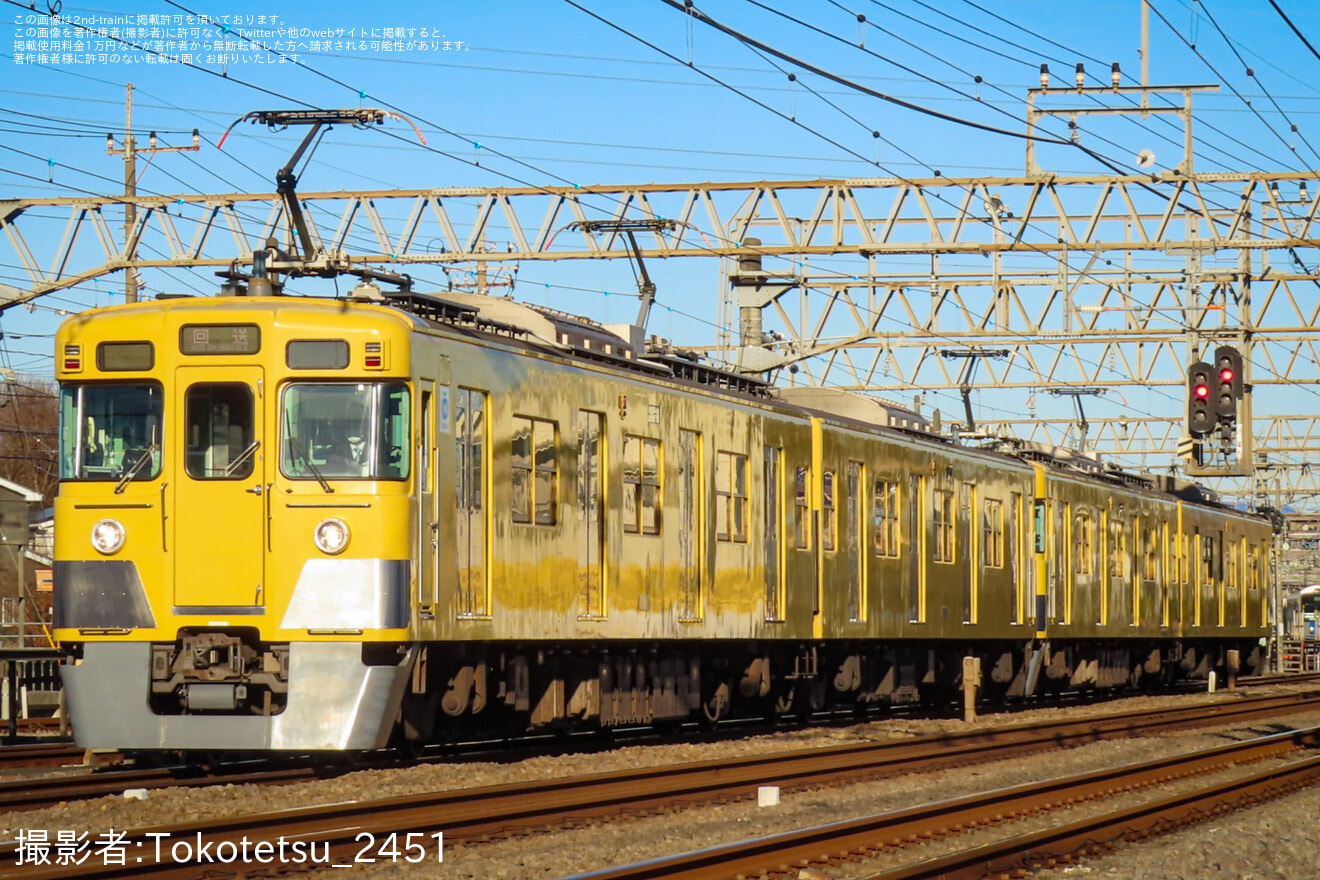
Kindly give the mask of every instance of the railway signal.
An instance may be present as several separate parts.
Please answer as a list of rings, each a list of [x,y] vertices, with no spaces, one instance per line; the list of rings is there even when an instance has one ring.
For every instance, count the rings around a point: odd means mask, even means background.
[[[1241,354],[1233,346],[1219,346],[1215,353],[1216,391],[1214,399],[1215,414],[1221,423],[1230,424],[1236,420],[1238,403],[1243,394],[1242,368],[1243,362]]]
[[[1216,424],[1216,411],[1212,401],[1212,379],[1213,367],[1203,362],[1198,362],[1188,366],[1188,431],[1192,437],[1202,438],[1210,434]]]

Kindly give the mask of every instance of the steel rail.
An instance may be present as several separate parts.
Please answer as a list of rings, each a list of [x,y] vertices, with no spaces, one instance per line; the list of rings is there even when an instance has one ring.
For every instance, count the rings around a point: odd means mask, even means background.
[[[873,875],[864,880],[977,880],[987,876],[1001,878],[1020,876],[1021,871],[1068,861],[1106,849],[1115,840],[1147,837],[1233,809],[1245,807],[1320,782],[1320,756],[1306,760],[1125,809],[1099,815],[902,868]]]
[[[828,863],[858,854],[957,832],[1108,795],[1280,755],[1293,750],[1320,744],[1320,728],[1309,728],[1149,761],[1013,787],[805,828],[580,875],[568,880],[723,880],[737,876],[756,876],[793,866]],[[1320,757],[1311,757],[1290,768],[1277,768],[1160,800],[1161,807],[1148,804],[1014,838],[874,875],[875,880],[925,880],[1005,875],[1024,864],[1072,853],[1103,839],[1100,828],[1116,836],[1169,821],[1164,815],[1183,817],[1223,802],[1225,798],[1242,799],[1244,791],[1258,794],[1272,785],[1281,787],[1320,778]]]
[[[358,836],[443,832],[446,842],[503,835],[513,831],[640,810],[665,809],[715,799],[753,797],[759,784],[774,784],[789,788],[960,765],[1086,743],[1133,733],[1227,723],[1312,709],[1320,704],[1320,694],[1315,693],[1243,700],[1234,705],[1218,702],[1188,710],[1171,709],[978,731],[955,736],[934,736],[751,756],[743,758],[629,770],[564,779],[453,790],[369,801],[334,804],[133,830],[126,835],[128,850],[143,861],[122,865],[38,866],[17,876],[42,880],[61,878],[196,877],[206,866],[175,863],[156,851],[155,842],[163,838],[218,844],[292,839],[325,843],[336,858],[348,858],[363,847]],[[15,845],[0,846],[0,865],[17,863]]]
[[[17,768],[61,766],[72,763],[81,763],[85,754],[83,749],[64,743],[53,743],[27,744],[0,747],[0,770],[6,771]]]

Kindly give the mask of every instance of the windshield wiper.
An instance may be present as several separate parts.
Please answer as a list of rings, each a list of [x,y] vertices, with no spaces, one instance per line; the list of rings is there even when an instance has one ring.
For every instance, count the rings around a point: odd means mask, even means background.
[[[154,443],[142,453],[126,471],[117,484],[114,490],[115,494],[122,494],[125,488],[151,459],[152,455],[158,450],[158,444]]]
[[[287,438],[292,448],[301,458],[320,485],[326,494],[333,494],[334,490],[328,483],[319,470],[311,460],[299,441],[290,433]]]
[[[244,451],[226,467],[223,475],[228,478],[260,447],[260,440],[254,439],[250,445],[244,449]]]

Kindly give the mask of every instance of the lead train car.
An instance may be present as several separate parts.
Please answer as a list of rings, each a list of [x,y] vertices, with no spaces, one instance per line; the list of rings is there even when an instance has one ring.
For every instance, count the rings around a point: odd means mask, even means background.
[[[79,745],[134,750],[355,750],[435,740],[462,731],[617,725],[943,698],[958,682],[964,655],[982,658],[986,697],[1013,697],[1066,687],[1104,687],[1209,673],[1237,648],[1247,668],[1259,663],[1267,523],[1172,491],[1157,480],[1102,472],[1092,463],[961,449],[930,434],[916,415],[824,389],[776,390],[677,355],[652,352],[590,321],[481,296],[412,296],[373,302],[278,298],[175,299],[95,310],[67,320],[57,335],[61,482],[56,504],[55,629],[71,656],[62,672]]]

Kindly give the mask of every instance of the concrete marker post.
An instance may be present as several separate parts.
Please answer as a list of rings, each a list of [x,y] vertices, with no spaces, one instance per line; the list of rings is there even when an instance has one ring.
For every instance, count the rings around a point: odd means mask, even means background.
[[[977,690],[981,683],[981,668],[980,657],[963,657],[964,722],[969,723],[976,721],[976,710],[975,706]]]

